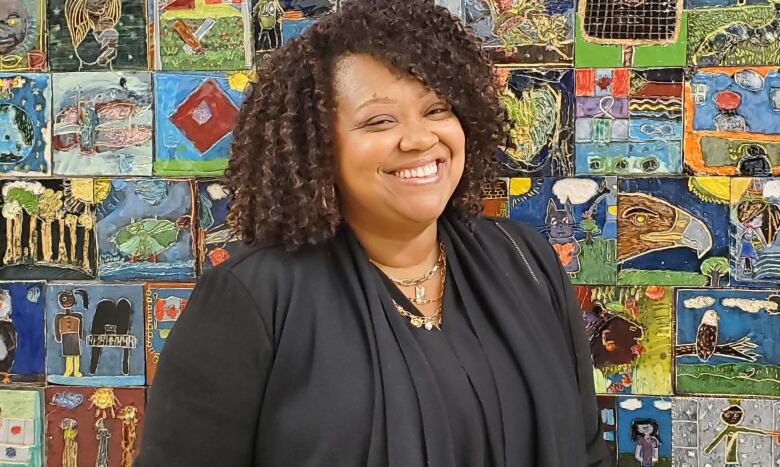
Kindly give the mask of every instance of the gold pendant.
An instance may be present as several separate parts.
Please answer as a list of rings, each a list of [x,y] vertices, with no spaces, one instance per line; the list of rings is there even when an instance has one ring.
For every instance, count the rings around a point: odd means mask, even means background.
[[[421,318],[417,317],[412,317],[411,319],[410,317],[411,324],[417,328],[419,328],[423,325],[423,321]]]
[[[417,284],[415,287],[415,298],[414,302],[419,305],[420,304],[424,304],[425,302],[425,294],[426,290],[424,286]]]

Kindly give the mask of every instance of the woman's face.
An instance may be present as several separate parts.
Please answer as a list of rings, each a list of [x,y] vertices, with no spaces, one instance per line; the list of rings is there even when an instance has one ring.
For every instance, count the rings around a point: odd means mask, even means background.
[[[411,77],[399,77],[380,62],[367,55],[348,55],[337,64],[334,79],[337,114],[335,127],[337,182],[343,215],[350,224],[360,224],[363,228],[397,226],[399,222],[429,225],[443,212],[463,173],[465,160],[465,136],[460,123],[448,103]]]
[[[637,431],[642,434],[645,435],[649,435],[653,433],[653,426],[650,424],[640,424],[638,425],[637,426]]]

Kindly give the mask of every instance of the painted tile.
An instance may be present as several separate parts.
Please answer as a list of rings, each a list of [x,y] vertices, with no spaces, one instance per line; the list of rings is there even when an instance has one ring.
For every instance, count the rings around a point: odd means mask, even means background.
[[[14,175],[19,176],[45,176],[51,173],[51,163],[49,142],[51,129],[50,122],[50,107],[51,93],[49,76],[45,74],[0,73],[0,131],[4,136],[0,143],[0,176]]]
[[[145,411],[145,388],[71,387],[48,387],[46,391],[46,451],[47,467],[71,467],[86,465],[101,467],[132,465],[133,458],[138,457]]]
[[[0,375],[2,384],[37,383],[45,381],[45,286],[45,282],[0,282]],[[2,449],[0,445],[0,464],[2,461]]]
[[[671,414],[672,404],[671,398],[616,396],[599,396],[599,406],[600,416],[604,429],[604,438],[613,453],[617,466],[638,466],[671,467],[672,463],[672,418]]]
[[[704,68],[695,72],[686,83],[685,108],[685,162],[689,172],[701,174],[756,176],[780,175],[780,74],[776,68]]]
[[[3,3],[4,7],[0,13],[0,20],[5,26],[0,34],[0,62],[0,71],[43,71],[46,67],[46,3],[41,0],[9,0]]]
[[[42,397],[43,391],[39,389],[13,389],[5,388],[0,390],[0,410],[3,422],[0,428],[0,465],[38,467],[43,465],[43,446],[44,418],[42,414]]]
[[[252,67],[252,8],[250,0],[175,0],[169,1],[155,0],[153,21],[154,43],[154,69],[170,71],[205,70],[243,70]]]
[[[615,260],[617,225],[616,217],[617,177],[595,177],[591,178],[514,178],[510,180],[510,218],[524,222],[540,231],[547,239],[575,284],[615,284],[617,271]]]
[[[575,289],[582,315],[594,367],[594,380],[597,393],[612,394],[672,395],[672,349],[671,328],[673,295],[670,288],[654,286],[644,287],[579,286]]]
[[[155,376],[161,353],[167,338],[176,321],[184,310],[195,284],[177,283],[147,283],[145,287],[145,301],[146,305],[145,312],[146,340],[146,384],[151,385]]]
[[[573,86],[573,70],[549,70],[543,71],[496,69],[496,73],[503,89],[499,98],[503,106],[507,109],[511,127],[510,132],[511,147],[503,147],[498,154],[502,173],[507,176],[566,176],[574,174],[572,131],[574,109]]]
[[[140,72],[90,72],[86,73],[58,73],[53,75],[53,146],[54,172],[58,175],[93,176],[152,175],[152,132],[153,128],[152,93],[152,78],[150,73]]]
[[[498,178],[495,182],[484,184],[482,188],[482,198],[481,203],[483,208],[482,215],[486,216],[506,218],[509,217],[509,187],[511,179],[505,178]]]
[[[238,238],[231,234],[230,228],[227,224],[228,205],[230,201],[229,195],[223,185],[215,181],[202,180],[197,182],[198,210],[198,245],[199,263],[201,270],[208,270],[227,260],[238,248],[240,243]]]
[[[98,276],[103,280],[187,280],[195,277],[193,186],[190,181],[179,181],[147,178],[134,180],[128,179],[112,179],[106,194],[96,209],[96,232],[98,248]]]
[[[635,2],[629,1],[599,0],[579,0],[575,32],[576,48],[575,63],[576,67],[631,67],[644,68],[667,67],[682,67],[686,63],[687,15],[683,8],[683,0],[659,0]]]
[[[612,395],[597,395],[596,397],[602,431],[602,436],[611,454],[611,458],[616,461],[618,455],[617,450],[618,427],[617,422],[617,410],[616,405],[618,396]]]
[[[707,286],[718,287],[728,284],[728,220],[729,179],[725,177],[692,177],[688,178],[623,178],[619,179],[617,260],[619,265],[618,285]]]
[[[124,386],[141,385],[145,384],[144,351],[144,295],[143,284],[107,284],[78,282],[65,284],[48,284],[46,299],[47,379],[50,383],[66,385],[103,386]]]
[[[774,401],[754,399],[676,398],[672,401],[672,429],[673,461],[675,466],[686,467],[735,465],[752,466],[768,466],[777,464],[780,460],[780,443],[776,442],[780,427],[780,401]]]
[[[780,4],[771,0],[685,0],[689,18],[687,52],[689,65],[702,67],[709,66],[774,65],[780,65],[780,44],[777,34],[780,23]]]
[[[305,31],[316,23],[319,19],[332,13],[336,7],[336,0],[308,0],[304,1],[296,0],[279,0],[284,11],[280,19],[280,26],[281,40],[283,44],[289,42],[293,39],[302,35]],[[259,4],[265,3],[261,0]]]
[[[148,68],[147,51],[147,13],[145,0],[108,0],[98,3],[85,2],[74,0],[48,0],[47,7],[49,62],[52,71],[75,71],[144,70]]]
[[[282,45],[281,26],[282,18],[284,14],[284,8],[279,0],[256,0],[252,8],[252,18],[254,47],[257,55],[276,49]]]
[[[101,184],[92,179],[53,179],[39,181],[23,180],[7,181],[0,184],[3,201],[2,218],[6,227],[0,230],[0,246],[2,254],[0,265],[0,279],[10,280],[41,279],[60,279],[64,280],[87,279],[95,276],[95,269],[94,208],[102,192],[94,187]]]
[[[234,73],[229,75],[216,73],[199,73],[183,74],[161,73],[155,75],[155,125],[156,129],[155,140],[156,149],[154,172],[159,175],[182,176],[204,175],[221,176],[227,166],[235,122],[250,78],[247,73]]]
[[[483,46],[495,63],[502,64],[547,65],[563,65],[572,63],[574,48],[573,24],[574,16],[574,0],[465,0],[466,24],[472,28],[475,34],[483,40]]]
[[[732,181],[730,211],[730,264],[733,284],[750,287],[773,286],[780,283],[780,248],[777,244],[778,230],[780,226],[780,179],[768,178],[734,178]]]
[[[676,337],[675,350],[676,372],[676,390],[677,394],[780,396],[780,349],[776,344],[780,322],[780,295],[775,291],[731,289],[708,290],[679,289],[676,298]]]
[[[575,135],[576,173],[597,175],[610,174],[624,175],[633,174],[643,175],[680,174],[682,169],[682,146],[683,74],[682,69],[663,69],[643,70],[586,68],[576,70],[576,120]]]

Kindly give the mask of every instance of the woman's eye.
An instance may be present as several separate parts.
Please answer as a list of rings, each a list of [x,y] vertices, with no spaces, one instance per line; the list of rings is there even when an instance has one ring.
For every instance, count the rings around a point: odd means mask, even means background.
[[[380,119],[378,120],[374,120],[367,123],[366,126],[376,126],[389,123],[392,123],[392,121],[388,119]]]
[[[430,111],[431,114],[444,113],[446,113],[450,111],[451,110],[447,107],[437,107],[439,108],[435,108]]]

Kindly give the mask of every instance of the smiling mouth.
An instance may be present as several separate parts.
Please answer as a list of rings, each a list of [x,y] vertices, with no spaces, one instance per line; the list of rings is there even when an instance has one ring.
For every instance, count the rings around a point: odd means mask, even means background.
[[[389,175],[391,175],[399,179],[414,182],[433,180],[436,179],[443,168],[445,162],[441,159],[437,159],[416,167],[386,172]]]

